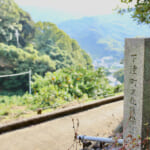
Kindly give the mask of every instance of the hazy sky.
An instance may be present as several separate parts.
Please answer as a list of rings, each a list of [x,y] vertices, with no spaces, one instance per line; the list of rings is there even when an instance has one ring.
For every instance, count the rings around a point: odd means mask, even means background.
[[[122,4],[121,5],[120,0],[15,0],[19,6],[28,7],[37,7],[41,9],[45,8],[46,9],[50,9],[61,12],[66,13],[68,13],[72,15],[79,16],[94,16],[104,14],[108,14],[112,13],[112,10],[116,8],[118,4],[120,7],[124,7],[127,6]]]

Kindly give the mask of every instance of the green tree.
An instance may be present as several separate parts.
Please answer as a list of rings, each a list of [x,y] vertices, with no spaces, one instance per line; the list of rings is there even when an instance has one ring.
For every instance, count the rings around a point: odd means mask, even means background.
[[[102,68],[100,68],[96,70],[92,69],[88,69],[80,65],[76,65],[78,66],[68,67],[70,68],[64,68],[53,73],[49,72],[43,77],[36,75],[33,77],[34,81],[32,85],[32,88],[34,92],[34,96],[38,102],[40,106],[43,105],[51,105],[49,106],[55,105],[61,101],[61,100],[66,101],[71,101],[77,98],[84,98],[82,97],[97,99],[95,98],[106,97],[112,95],[114,90],[112,86],[110,86]]]
[[[49,56],[45,55],[39,56],[37,50],[33,49],[32,45],[29,46],[24,49],[18,48],[17,48],[14,46],[9,46],[4,44],[0,44],[0,75],[14,74],[16,73],[28,71],[31,69],[32,70],[32,74],[35,74],[36,73],[42,76],[44,76],[47,71],[48,73],[48,71],[52,72],[56,70],[55,63],[55,62],[51,60]],[[28,76],[18,76],[20,77],[6,78],[0,78],[0,89],[3,89],[3,91],[7,91],[9,90],[13,92],[13,91],[17,91],[18,89],[22,89],[22,91],[26,91],[28,86]]]
[[[87,66],[91,67],[92,66],[92,62],[91,59],[87,53],[84,50],[83,51],[75,40],[70,38],[66,33],[58,28],[55,24],[48,22],[37,22],[35,26],[36,28],[35,37],[33,40],[34,48],[38,50],[41,55],[45,54],[50,56],[49,57],[56,63],[56,69],[59,69],[65,67],[69,67],[70,65],[74,65],[81,64],[87,67]]]
[[[13,1],[15,0],[0,0],[0,42],[2,42],[10,45],[12,44],[17,46],[17,35],[19,38],[19,42],[21,47],[22,45],[24,47],[34,36],[34,23],[31,18],[30,15],[17,6],[17,4]],[[18,31],[18,35],[17,34]]]
[[[92,61],[89,55],[85,51],[81,49],[77,42],[69,37],[66,33],[58,28],[55,24],[48,22],[39,22],[35,24],[29,14],[24,11],[18,7],[14,0],[0,0],[0,73],[1,75],[17,73],[27,71],[31,69],[33,74],[37,73],[39,75],[44,76],[46,72],[53,72],[60,69],[74,65],[74,66],[78,64],[82,65],[87,68],[92,68]],[[0,89],[7,90],[9,89],[14,91],[19,88],[25,89],[28,80],[23,77],[15,77],[11,79],[0,79]]]
[[[129,12],[133,12],[132,15],[133,18],[137,21],[139,22],[137,23],[144,23],[149,24],[150,22],[150,0],[136,0],[136,2],[135,4],[135,0],[121,0],[121,2],[126,4],[128,5],[128,9],[120,9],[119,12],[122,13]],[[131,7],[130,3],[131,5],[134,1],[134,7]]]

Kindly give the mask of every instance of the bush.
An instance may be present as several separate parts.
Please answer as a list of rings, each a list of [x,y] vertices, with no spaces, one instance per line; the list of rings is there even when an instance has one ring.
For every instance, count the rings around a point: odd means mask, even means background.
[[[107,79],[104,74],[104,71],[100,68],[97,70],[91,69],[87,69],[79,65],[75,67],[71,67],[59,70],[53,73],[49,72],[43,77],[36,75],[33,77],[34,81],[32,84],[33,93],[34,101],[38,101],[39,104],[45,106],[56,106],[59,101],[71,101],[75,99],[82,99],[87,94],[88,98],[92,98],[96,99],[100,97],[104,97],[108,96],[113,95],[114,89],[109,84]]]

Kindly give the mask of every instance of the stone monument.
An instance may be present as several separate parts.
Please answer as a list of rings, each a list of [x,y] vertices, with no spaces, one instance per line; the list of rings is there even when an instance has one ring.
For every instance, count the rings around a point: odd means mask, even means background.
[[[150,38],[134,38],[132,39],[126,39],[125,42],[125,61],[124,59],[125,65],[125,79],[124,84],[125,82],[124,95],[124,127],[123,132],[124,144],[128,146],[130,148],[134,150],[141,150],[146,149],[146,148],[142,146],[141,142],[148,136],[150,137],[150,125],[149,127],[150,121]],[[146,147],[150,147],[149,141],[145,141],[147,142]],[[132,136],[132,140],[131,142],[131,138]]]

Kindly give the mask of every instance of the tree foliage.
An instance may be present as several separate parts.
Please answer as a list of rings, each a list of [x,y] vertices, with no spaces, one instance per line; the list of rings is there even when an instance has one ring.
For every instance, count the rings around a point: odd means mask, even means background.
[[[18,7],[14,1],[15,0],[0,0],[0,75],[5,75],[18,73],[27,71],[32,70],[32,76],[33,74],[32,82],[32,95],[27,93],[20,97],[13,97],[12,99],[8,97],[0,99],[0,107],[6,107],[7,104],[24,105],[31,107],[31,109],[50,106],[51,107],[56,107],[61,104],[67,102],[77,99],[90,98],[95,99],[112,95],[116,92],[120,91],[120,87],[115,88],[110,86],[102,68],[95,70],[92,65],[92,61],[89,55],[82,49],[81,49],[76,40],[72,39],[63,31],[58,28],[55,24],[48,22],[42,22],[34,23],[30,15]],[[18,91],[18,94],[22,94],[22,92],[28,91],[28,75],[9,78],[0,78],[0,94],[7,91],[7,96],[9,92],[14,92]],[[19,33],[17,37],[17,32]]]
[[[36,27],[35,38],[33,39],[34,47],[39,51],[41,55],[44,54],[49,55],[52,60],[56,63],[56,69],[59,69],[64,67],[68,67],[71,65],[80,64],[84,65],[88,65],[90,68],[92,63],[91,59],[87,53],[85,53],[85,51],[81,49],[77,42],[73,39],[70,38],[66,33],[59,29],[57,27],[55,24],[48,22],[39,22],[34,26]]]
[[[85,97],[88,98],[92,98],[96,99],[99,97],[106,97],[112,95],[114,91],[113,87],[110,86],[106,77],[104,73],[103,69],[99,68],[98,70],[90,69],[88,69],[80,65],[76,66],[62,69],[57,71],[53,73],[49,72],[43,77],[36,75],[33,77],[34,81],[32,85],[32,88],[34,92],[34,101],[38,100],[39,106],[46,105],[53,106],[58,104],[60,100],[70,101],[81,98]]]
[[[66,104],[74,100],[76,100],[79,102],[85,102],[90,100],[97,99],[114,95],[114,91],[118,92],[119,90],[120,92],[120,86],[115,87],[115,88],[109,85],[106,77],[104,73],[103,69],[99,68],[98,70],[84,68],[86,67],[79,65],[76,66],[73,66],[68,68],[64,68],[52,73],[53,72],[47,72],[45,76],[43,77],[37,74],[33,77],[32,88],[32,95],[31,95],[27,93],[20,97],[21,96],[0,96],[0,116],[6,116],[6,114],[12,114],[12,107],[19,106],[25,106],[22,108],[26,108],[26,112],[29,111],[34,110],[34,111],[40,108],[44,109],[49,108],[58,108],[58,107]]]
[[[31,47],[26,47],[24,50],[19,48],[17,48],[14,46],[9,46],[4,44],[0,44],[0,74],[3,75],[11,74],[28,71],[31,69],[33,74],[38,73],[36,74],[43,75],[48,71],[52,71],[51,72],[55,71],[55,62],[52,61],[49,56],[46,55],[38,56],[38,51],[34,49],[30,46]],[[21,89],[26,91],[28,83],[28,76],[18,76],[20,77],[6,78],[0,78],[0,85],[1,89],[6,90],[16,91],[17,89]]]
[[[134,2],[135,2],[135,0],[121,0],[121,2],[126,4],[128,5],[128,9],[122,9],[118,12],[123,13],[127,11],[130,12],[134,12],[132,13],[132,17],[137,21],[139,22],[137,23],[144,23],[149,24],[150,22],[150,0],[136,0],[136,3],[135,3],[134,8],[129,5],[132,4]]]
[[[73,65],[81,64],[83,66],[91,68],[92,66],[92,62],[90,57],[85,51],[81,49],[77,42],[69,37],[66,33],[59,29],[58,29],[56,25],[49,22],[39,22],[35,24],[29,14],[18,7],[14,0],[0,0],[0,60],[0,75],[8,74],[12,74],[27,71],[31,69],[33,74],[37,73],[43,77],[47,71],[53,72],[59,69]],[[28,76],[23,76],[19,77],[16,77],[4,79],[0,79],[1,84],[0,87],[0,91],[8,89],[15,91],[17,89],[24,89],[25,92],[28,84]]]
[[[12,44],[17,46],[17,37],[15,36],[19,36],[19,43],[22,47],[26,46],[29,42],[34,36],[34,23],[31,18],[30,15],[17,6],[17,4],[13,1],[15,0],[0,0],[0,42],[2,42],[6,44],[11,45]],[[18,31],[19,35],[16,35]]]

